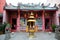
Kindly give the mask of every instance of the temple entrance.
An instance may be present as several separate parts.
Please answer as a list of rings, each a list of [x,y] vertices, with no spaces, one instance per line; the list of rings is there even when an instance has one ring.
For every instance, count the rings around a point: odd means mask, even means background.
[[[16,25],[16,18],[13,18],[12,20],[12,24]]]
[[[16,18],[12,18],[12,29],[16,29],[16,23],[17,19]]]
[[[49,29],[49,24],[50,26],[49,22],[49,18],[46,18],[45,21],[45,29]]]
[[[0,24],[2,24],[2,17],[0,17]]]

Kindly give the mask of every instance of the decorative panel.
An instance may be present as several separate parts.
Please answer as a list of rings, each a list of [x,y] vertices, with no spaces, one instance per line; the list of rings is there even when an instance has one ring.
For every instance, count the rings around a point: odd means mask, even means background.
[[[20,19],[20,30],[26,30],[27,23],[27,19],[26,19],[22,17]]]
[[[42,18],[37,18],[36,21],[35,25],[39,26],[38,27],[38,29],[42,29]]]

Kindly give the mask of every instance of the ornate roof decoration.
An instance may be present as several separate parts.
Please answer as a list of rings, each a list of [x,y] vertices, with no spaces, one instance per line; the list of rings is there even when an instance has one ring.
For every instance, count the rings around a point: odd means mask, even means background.
[[[58,6],[60,7],[60,3]]]
[[[60,10],[60,3],[58,6]]]
[[[45,10],[43,9],[48,10],[56,10],[57,8],[55,3],[55,6],[51,7],[49,7],[50,5],[50,2],[49,4],[45,6],[43,2],[40,6],[40,2],[39,4],[35,4],[31,3],[32,4],[26,4],[18,3],[18,6],[11,5],[5,6],[5,9],[18,9],[19,6],[19,9],[24,10]]]

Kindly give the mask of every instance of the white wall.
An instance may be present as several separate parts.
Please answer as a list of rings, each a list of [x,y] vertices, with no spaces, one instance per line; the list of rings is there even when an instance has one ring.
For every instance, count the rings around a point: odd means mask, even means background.
[[[56,12],[56,14],[55,21],[56,19],[55,24],[58,25],[59,25],[59,18],[60,10],[59,8]]]

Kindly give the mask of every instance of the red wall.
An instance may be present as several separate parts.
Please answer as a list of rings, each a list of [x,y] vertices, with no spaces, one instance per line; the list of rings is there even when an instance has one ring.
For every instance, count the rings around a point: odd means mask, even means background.
[[[3,13],[3,10],[5,3],[6,0],[0,0],[0,13]]]

